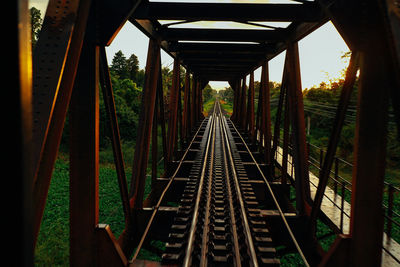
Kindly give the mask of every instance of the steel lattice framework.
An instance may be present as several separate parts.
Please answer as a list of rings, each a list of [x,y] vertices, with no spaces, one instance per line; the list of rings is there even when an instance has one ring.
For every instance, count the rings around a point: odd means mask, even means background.
[[[400,10],[396,0],[294,0],[289,4],[156,2],[144,0],[72,0],[66,1],[50,0],[35,51],[31,51],[28,0],[19,0],[10,2],[13,33],[6,43],[10,49],[12,88],[6,93],[11,101],[11,112],[16,115],[11,131],[7,128],[6,134],[17,153],[15,177],[11,184],[19,203],[10,213],[21,219],[23,226],[10,225],[11,229],[20,234],[12,239],[12,247],[24,255],[14,260],[17,265],[33,265],[33,252],[39,231],[54,166],[66,118],[69,113],[70,138],[70,264],[81,266],[126,266],[130,264],[129,256],[138,244],[147,224],[144,210],[155,205],[162,195],[164,183],[156,183],[148,199],[142,202],[149,155],[158,156],[157,146],[149,146],[157,142],[157,126],[162,125],[163,154],[165,161],[165,177],[171,177],[177,168],[179,157],[204,118],[202,111],[202,90],[209,81],[228,81],[235,92],[232,122],[249,136],[248,142],[258,146],[270,175],[275,176],[274,157],[279,141],[279,125],[284,121],[282,169],[286,169],[289,143],[291,139],[294,164],[296,203],[296,231],[304,234],[299,242],[310,264],[323,266],[379,266],[381,262],[383,229],[382,206],[388,115],[388,108],[391,100],[398,127],[400,123],[399,23]],[[296,42],[331,20],[352,52],[326,155],[321,169],[317,193],[312,197],[310,193],[308,162],[298,46]],[[130,188],[127,183],[112,87],[105,50],[126,22],[130,22],[149,37],[149,44],[145,78]],[[321,216],[321,205],[346,113],[358,70],[360,71],[354,152],[353,184],[349,235],[340,234],[328,252],[322,252],[315,237],[316,221]],[[122,235],[117,239],[106,225],[98,224],[99,133],[99,105],[101,91],[107,112],[126,226]],[[271,121],[268,62],[282,51],[287,51],[276,122]],[[169,95],[168,113],[164,113],[160,54],[161,48],[174,58],[172,86]],[[199,21],[226,21],[255,26],[259,29],[221,29],[172,27],[178,24],[188,24]],[[258,110],[254,106],[254,71],[261,66],[262,70]],[[185,87],[180,89],[180,65],[186,68]],[[286,27],[265,26],[267,22],[288,22]],[[288,176],[283,172],[281,180],[285,192]],[[153,163],[153,180],[157,180],[156,167]],[[246,75],[250,75],[250,84],[246,85]],[[163,19],[176,22],[162,23]],[[179,100],[184,93],[183,105]],[[270,132],[273,122],[275,133]]]

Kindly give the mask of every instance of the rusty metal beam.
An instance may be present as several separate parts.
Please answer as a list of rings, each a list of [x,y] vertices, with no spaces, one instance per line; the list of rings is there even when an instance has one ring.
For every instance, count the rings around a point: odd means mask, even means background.
[[[240,123],[240,127],[244,130],[245,130],[246,124],[246,116],[247,112],[246,99],[246,87],[247,89],[246,80],[246,76],[244,76],[243,79],[241,96],[240,100],[241,102],[240,106],[241,108]]]
[[[278,104],[275,122],[274,124],[274,128],[273,141],[271,153],[271,162],[274,162],[274,157],[280,142],[280,129],[282,113],[286,91],[285,90],[287,86],[287,70],[286,72],[288,61],[288,54],[286,54],[285,59],[282,78],[281,86],[279,96]],[[275,168],[271,168],[274,175],[274,172]]]
[[[200,20],[223,21],[227,20],[254,21],[315,21],[319,20],[322,14],[321,10],[318,5],[314,3],[294,4],[248,4],[226,3],[179,3],[147,2],[141,4],[139,8],[134,12],[133,17],[143,19],[174,20]]]
[[[389,87],[387,83],[386,75],[391,72],[386,72],[385,65],[381,57],[374,57],[370,56],[378,50],[374,49],[361,52],[360,71],[360,79],[356,126],[354,150],[354,163],[352,189],[352,209],[350,223],[350,234],[352,237],[351,254],[352,262],[355,266],[379,266],[381,262],[383,227],[382,204],[385,167],[387,125],[388,116],[389,94]],[[380,90],[376,90],[379,86]]]
[[[172,84],[169,95],[170,96],[169,101],[169,114],[168,125],[167,142],[168,146],[167,155],[167,162],[171,162],[173,159],[173,155],[175,150],[177,134],[178,130],[178,106],[180,85],[180,66],[179,59],[174,59],[173,75],[172,80]]]
[[[127,185],[126,179],[125,166],[122,150],[121,141],[116,110],[110,74],[109,72],[105,47],[100,47],[100,81],[102,89],[104,102],[107,114],[111,137],[115,167],[116,169],[123,209],[125,217],[125,225],[129,225],[131,218]]]
[[[222,55],[225,54],[244,54],[251,55],[258,54],[263,55],[272,50],[270,49],[276,47],[272,45],[244,43],[246,44],[232,43],[206,43],[184,42],[178,43],[174,42],[176,43],[171,43],[169,47],[170,51],[178,51],[184,55],[190,53],[218,53]]]
[[[263,136],[264,148],[264,152],[266,164],[268,165],[270,170],[274,167],[272,165],[271,142],[272,138],[271,133],[271,117],[270,96],[269,73],[268,61],[264,61],[266,62],[262,65],[261,81],[262,81],[260,88],[262,92],[261,97],[261,107],[262,105],[261,114],[261,131]]]
[[[32,148],[32,75],[31,42],[31,34],[28,4],[28,0],[5,2],[8,15],[3,17],[3,25],[7,25],[11,29],[8,35],[7,40],[4,44],[7,52],[6,56],[7,74],[7,84],[13,89],[4,91],[7,104],[2,107],[3,114],[13,114],[10,116],[4,116],[6,120],[2,123],[8,127],[3,136],[9,146],[13,148],[13,157],[7,157],[6,164],[13,177],[7,180],[6,184],[3,188],[3,199],[5,200],[12,196],[12,205],[4,205],[3,213],[12,218],[16,218],[11,220],[5,220],[4,229],[7,229],[5,237],[8,240],[5,253],[9,255],[13,251],[18,251],[19,256],[11,259],[13,265],[18,266],[33,266],[34,262],[33,257],[32,201],[32,174],[33,170],[31,154]],[[5,192],[9,192],[12,187],[12,194]]]
[[[142,106],[139,117],[138,132],[137,134],[136,145],[132,170],[132,179],[129,193],[131,201],[131,209],[141,209],[143,204],[144,189],[146,180],[146,173],[150,144],[150,134],[153,123],[153,118],[155,107],[156,94],[160,67],[160,48],[155,39],[149,39],[149,44],[146,68],[144,91],[142,95]]]
[[[296,200],[296,208],[300,214],[310,214],[309,206],[311,199],[308,166],[308,154],[307,150],[305,129],[303,95],[302,96],[301,82],[300,67],[298,46],[297,42],[288,44],[287,52],[288,56],[287,73],[288,71],[288,98],[291,115],[293,134],[293,146],[294,144],[293,154],[295,166]]]
[[[194,126],[195,126],[196,120],[196,112],[195,105],[197,96],[197,92],[196,87],[197,89],[197,83],[198,77],[194,75],[193,74],[192,85],[192,93],[191,98],[192,96],[191,104],[192,102],[191,108],[190,106],[191,110],[190,112],[191,118],[190,131],[192,131]]]
[[[172,41],[220,41],[243,42],[275,42],[280,41],[286,37],[286,30],[284,29],[271,30],[237,29],[210,29],[184,28],[169,28],[161,30],[161,35],[163,40]]]
[[[57,6],[56,1],[51,1],[47,10],[45,19],[33,57],[33,91],[35,96],[33,100],[34,112],[33,146],[32,163],[34,168],[33,172],[33,211],[34,215],[33,227],[35,244],[39,231],[51,178],[55,163],[71,96],[75,77],[79,60],[90,7],[92,1],[77,2],[67,8],[69,19],[68,23],[61,22],[62,16],[56,12],[61,6]],[[63,30],[59,33],[53,30],[53,26]],[[52,45],[58,38],[58,41],[54,47]],[[54,15],[57,19],[53,24]]]
[[[129,191],[130,205],[132,216],[132,222],[125,228],[118,241],[122,249],[126,255],[130,255],[134,250],[136,242],[139,237],[139,234],[137,230],[140,225],[139,211],[143,208],[144,192],[146,181],[146,174],[148,162],[148,158],[150,149],[151,134],[153,125],[154,112],[156,112],[156,94],[161,85],[160,78],[161,65],[160,54],[160,47],[156,39],[149,39],[149,43],[146,67],[145,72],[145,77],[144,90],[142,96],[141,110],[139,116],[138,130],[133,162],[131,182]]]
[[[358,69],[358,65],[359,55],[357,52],[353,52],[351,57],[349,66],[347,69],[345,81],[342,90],[340,99],[335,118],[335,120],[323,164],[322,169],[320,170],[318,187],[315,195],[311,213],[310,218],[311,225],[313,232],[315,232],[318,213],[319,213],[323,198],[330,174],[331,169],[334,159],[339,141],[342,128],[343,127],[347,109],[353,89]]]
[[[168,163],[165,159],[167,158],[167,138],[166,127],[165,118],[164,97],[163,91],[162,76],[162,69],[161,58],[160,56],[159,70],[157,86],[157,96],[159,108],[159,118],[161,126],[162,145],[163,149],[164,165],[164,171],[167,170]]]
[[[95,227],[98,223],[99,210],[99,200],[98,196],[99,184],[99,67],[99,47],[97,47],[94,37],[95,35],[94,14],[91,14],[90,23],[86,32],[72,95],[69,109],[70,129],[70,246],[70,264],[88,266],[94,262],[96,255],[95,236]]]
[[[358,47],[360,52],[360,74],[358,90],[358,99],[354,151],[354,161],[352,187],[352,207],[350,219],[350,234],[352,238],[351,247],[351,263],[355,266],[377,266],[381,265],[382,253],[383,225],[384,219],[382,215],[383,194],[385,173],[387,138],[388,114],[390,90],[391,84],[390,77],[396,73],[389,63],[390,54],[385,37],[384,17],[377,11],[379,7],[378,1],[371,1],[363,7],[360,16],[369,18],[363,25],[361,33],[362,40],[368,40],[364,42],[360,42]],[[380,50],[381,56],[374,56]]]
[[[107,46],[110,45],[116,36],[141,2],[143,0],[118,0],[114,1],[100,0],[98,3],[98,18],[99,36],[98,36],[100,44]]]
[[[254,112],[254,72],[251,72],[250,75],[249,83],[249,87],[247,97],[247,105],[246,120],[246,124],[245,128],[248,132],[250,137],[253,138],[255,133],[254,124],[255,117]]]
[[[190,121],[190,110],[191,112],[190,105],[190,74],[188,70],[186,70],[185,78],[184,93],[184,98],[183,117],[183,137],[186,142],[190,141],[188,140],[190,136],[190,129],[189,125],[191,124]]]

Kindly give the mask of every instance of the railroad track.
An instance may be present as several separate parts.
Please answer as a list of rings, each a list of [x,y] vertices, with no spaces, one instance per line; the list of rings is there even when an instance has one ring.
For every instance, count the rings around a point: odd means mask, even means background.
[[[207,120],[207,125],[202,137],[200,149],[204,153],[199,153],[195,159],[171,227],[165,251],[162,257],[162,264],[185,266],[272,266],[281,264],[275,254],[276,252],[264,218],[261,214],[258,202],[252,187],[249,183],[235,143],[226,118],[222,114],[219,102],[217,100],[212,114]]]
[[[277,266],[281,263],[274,243],[283,244],[273,238],[282,239],[282,235],[290,236],[292,242],[291,249],[298,252],[305,266],[309,265],[286,219],[287,216],[292,217],[297,215],[285,208],[283,212],[271,186],[272,181],[268,181],[266,165],[262,164],[261,155],[251,151],[243,137],[233,123],[223,115],[219,102],[217,100],[211,115],[199,123],[198,127],[180,160],[173,162],[175,171],[170,177],[158,178],[162,191],[156,204],[143,210],[142,219],[147,221],[142,237],[131,260],[131,266],[146,266],[145,256],[140,256],[142,248],[149,249],[153,241],[161,241],[164,248],[155,253],[161,258],[155,266]],[[271,219],[281,225],[281,231],[287,232],[270,233],[267,224]]]

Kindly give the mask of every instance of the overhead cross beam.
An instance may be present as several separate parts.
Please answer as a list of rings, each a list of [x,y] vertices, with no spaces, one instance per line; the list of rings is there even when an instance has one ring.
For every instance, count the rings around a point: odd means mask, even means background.
[[[276,42],[282,40],[285,36],[286,31],[284,29],[270,30],[263,30],[241,29],[204,29],[188,28],[184,29],[171,28],[167,29],[163,29],[161,33],[164,40],[173,41],[183,40],[194,41],[222,41],[245,42]]]
[[[294,4],[249,4],[227,3],[177,3],[147,2],[143,2],[134,13],[134,17],[141,19],[170,20],[200,20],[223,21],[282,21],[280,22],[294,21],[315,22],[321,18],[321,10],[318,5],[314,3]]]

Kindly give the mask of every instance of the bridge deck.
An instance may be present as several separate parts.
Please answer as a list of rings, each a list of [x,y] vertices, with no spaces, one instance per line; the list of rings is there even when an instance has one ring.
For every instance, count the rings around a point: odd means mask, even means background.
[[[160,178],[164,188],[161,199],[154,208],[150,208],[152,215],[132,262],[133,266],[147,265],[151,263],[140,259],[140,249],[155,240],[165,241],[165,248],[160,265],[199,266],[267,266],[276,266],[280,264],[278,247],[288,242],[304,257],[288,224],[287,220],[295,217],[294,210],[281,199],[277,199],[274,194],[274,182],[270,180],[265,164],[260,163],[258,154],[250,151],[241,135],[230,120],[223,115],[217,102],[213,114],[203,121],[183,157],[177,164],[176,170],[170,178]]]

